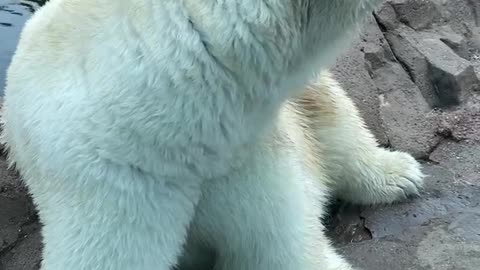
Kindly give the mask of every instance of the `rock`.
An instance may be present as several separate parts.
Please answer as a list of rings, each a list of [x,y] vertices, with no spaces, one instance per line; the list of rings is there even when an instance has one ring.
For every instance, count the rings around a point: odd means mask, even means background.
[[[480,25],[477,27],[475,27],[471,29],[467,36],[468,36],[468,42],[469,50],[470,48],[472,54],[476,55],[480,55]]]
[[[359,213],[362,209],[361,206],[346,204],[339,200],[329,206],[328,213],[330,214],[323,218],[324,223],[327,225],[327,232],[329,237],[336,239],[336,243],[344,245],[349,243],[367,241],[372,239],[372,233],[365,227],[364,220],[360,217]]]
[[[18,241],[23,225],[33,221],[36,219],[34,207],[29,196],[27,194],[26,189],[20,182],[16,173],[7,169],[7,164],[4,156],[0,156],[0,236],[0,255],[4,249],[8,249]]]
[[[419,30],[427,28],[432,25],[432,24],[441,20],[442,16],[440,9],[437,4],[433,1],[429,0],[424,0],[420,1],[416,0],[393,0],[395,1],[390,1],[390,3],[397,16],[398,20],[403,23],[416,30]]]
[[[452,105],[459,105],[461,101],[465,101],[471,94],[471,92],[480,88],[480,82],[471,63],[455,54],[447,45],[439,40],[433,39],[423,39],[418,44],[419,49],[423,54],[428,64],[429,77],[437,95],[441,107],[446,107]]]
[[[395,30],[399,25],[403,24],[415,30],[421,30],[429,27],[436,22],[441,22],[443,16],[439,4],[434,1],[428,0],[388,0],[382,5],[376,13],[377,20],[384,26],[386,30]]]
[[[379,24],[383,29],[381,30],[385,32],[388,31],[395,30],[401,23],[397,18],[396,12],[392,5],[391,6],[390,2],[386,1],[381,6],[375,14],[374,14],[376,19]]]
[[[36,229],[29,234],[24,236],[11,251],[0,259],[0,263],[3,263],[5,270],[13,269],[32,270],[36,270],[40,269],[42,244],[41,243],[41,236],[40,229],[38,225],[36,225]]]
[[[388,137],[391,145],[395,149],[405,151],[418,158],[426,157],[433,147],[437,144],[440,139],[436,133],[437,125],[436,114],[431,111],[428,105],[423,98],[417,86],[411,80],[400,64],[392,62],[374,72],[372,77],[380,92],[380,114]]]
[[[441,28],[438,33],[426,32],[416,32],[404,26],[398,26],[397,29],[384,33],[397,59],[404,67],[418,87],[427,102],[431,108],[442,107],[447,107],[458,104],[469,96],[471,92],[476,90],[480,87],[480,83],[478,77],[472,64],[466,59],[470,58],[467,46],[467,40],[461,35],[457,34],[447,27]],[[453,49],[457,49],[456,53]]]
[[[475,24],[476,26],[480,26],[480,1],[476,0],[468,0],[468,4],[472,7],[474,19],[475,20]]]
[[[456,32],[465,35],[472,31],[476,27],[480,26],[478,23],[478,0],[449,0],[447,1],[443,0],[442,10],[444,14],[445,22],[444,24],[448,24]]]
[[[375,39],[376,43],[370,42],[364,42],[363,46],[362,46],[361,50],[364,54],[364,57],[367,69],[370,73],[375,70],[382,67],[390,62],[396,62],[396,59],[388,43],[383,36],[378,34],[380,34],[378,26],[377,26],[372,30],[378,30],[377,35],[379,36]],[[366,36],[365,40],[369,40],[368,36]]]
[[[470,59],[470,53],[468,43],[468,39],[464,36],[455,32],[448,26],[444,26],[439,30],[440,40],[453,50],[457,55],[469,61]]]
[[[468,186],[475,186],[480,188],[480,165],[478,161],[480,158],[480,145],[478,142],[468,141],[457,142],[451,141],[445,141],[436,148],[430,155],[430,159],[435,162],[440,166],[449,170],[452,178],[452,183]],[[480,203],[478,206],[480,211]]]
[[[385,36],[389,43],[392,50],[399,62],[409,74],[410,78],[418,87],[424,98],[431,108],[439,107],[440,102],[435,90],[430,80],[428,69],[428,64],[422,53],[417,47],[417,43],[415,33],[414,31],[404,26],[400,26],[396,30],[387,32],[386,31]]]

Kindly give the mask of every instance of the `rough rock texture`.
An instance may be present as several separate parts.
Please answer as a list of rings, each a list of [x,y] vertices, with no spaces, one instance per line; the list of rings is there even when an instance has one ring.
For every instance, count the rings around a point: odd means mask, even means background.
[[[357,105],[381,145],[409,152],[423,160],[425,173],[429,175],[422,196],[409,201],[389,206],[364,207],[348,205],[340,201],[332,203],[331,215],[325,219],[330,228],[329,232],[341,252],[356,265],[366,270],[476,270],[480,264],[480,170],[480,49],[480,0],[387,0],[371,19],[350,50],[340,57],[332,70]],[[0,270],[38,270],[41,250],[40,226],[33,206],[16,173],[7,169],[5,158],[0,156]],[[0,5],[0,27],[13,23],[11,17],[22,5],[30,9],[43,0],[7,0],[13,4]],[[10,56],[1,55],[4,44],[0,42],[0,60]]]
[[[7,170],[7,164],[4,156],[0,156],[0,270],[37,269],[33,267],[39,262],[40,249],[39,226],[38,221],[33,204],[27,194],[26,189],[19,180],[17,174],[11,170]]]
[[[446,135],[441,133],[443,118],[462,108],[478,99],[480,91],[480,46],[480,27],[478,23],[478,2],[467,0],[436,1],[426,0],[389,0],[373,15],[368,25],[350,50],[339,60],[334,68],[334,72],[357,104],[381,144],[412,153],[417,158],[428,159],[429,154],[443,139]],[[458,16],[462,16],[462,20],[458,20]]]

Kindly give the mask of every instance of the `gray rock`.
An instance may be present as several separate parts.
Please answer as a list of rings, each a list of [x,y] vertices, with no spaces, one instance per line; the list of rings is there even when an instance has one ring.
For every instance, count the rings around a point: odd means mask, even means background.
[[[451,26],[454,31],[461,34],[465,35],[472,31],[473,28],[480,26],[478,23],[478,0],[447,0],[449,1],[442,0],[443,3],[441,8],[444,14],[445,23]]]
[[[34,207],[26,191],[26,189],[18,179],[18,175],[14,172],[7,169],[7,164],[4,156],[0,156],[0,236],[0,255],[4,249],[8,249],[18,241],[22,225],[35,220],[35,212]]]
[[[378,22],[383,28],[384,31],[388,31],[395,30],[398,26],[402,24],[397,18],[397,15],[395,10],[388,0],[381,5],[381,7],[374,13],[375,17]]]
[[[474,19],[475,20],[475,24],[476,26],[480,26],[480,1],[476,0],[468,0],[468,4],[472,7]]]
[[[478,56],[480,52],[480,26],[476,27],[470,29],[472,30],[468,33],[468,44],[469,48],[471,51],[471,53]]]
[[[399,26],[394,30],[386,32],[385,35],[397,59],[403,66],[418,87],[427,102],[431,108],[440,107],[447,107],[453,105],[458,105],[461,100],[465,100],[468,95],[479,88],[479,79],[472,64],[468,60],[470,57],[466,38],[459,34],[456,34],[450,27],[441,27],[435,32],[416,32],[404,26]]]
[[[396,149],[408,152],[418,158],[426,157],[433,147],[437,144],[440,139],[436,132],[438,128],[437,123],[437,116],[429,107],[423,98],[417,86],[411,80],[400,64],[393,62],[373,72],[372,77],[380,92],[380,115],[385,127],[385,130],[390,141],[391,146]]]
[[[393,0],[395,1],[390,1],[390,3],[397,16],[398,20],[403,23],[416,30],[424,29],[430,27],[433,23],[441,21],[442,15],[439,7],[436,2],[429,0],[424,0],[420,1],[416,0]]]
[[[470,54],[471,54],[469,50],[468,39],[464,36],[455,32],[448,26],[444,26],[439,29],[440,40],[453,50],[457,55],[467,60],[470,60]]]
[[[393,52],[398,60],[409,74],[410,78],[418,87],[424,98],[431,108],[439,107],[440,102],[435,90],[431,82],[428,70],[428,64],[424,56],[418,47],[418,43],[416,39],[416,33],[412,30],[404,26],[399,26],[396,30],[390,31],[385,33],[385,36],[388,41]]]
[[[439,40],[433,39],[423,39],[418,44],[419,49],[427,60],[429,76],[438,98],[441,107],[446,107],[452,105],[459,105],[461,101],[465,101],[470,96],[472,91],[477,90],[480,86],[480,82],[471,63],[455,54],[447,45]]]
[[[478,161],[480,158],[480,145],[478,142],[470,141],[463,141],[459,143],[452,141],[446,141],[440,145],[430,154],[430,159],[435,162],[440,166],[448,170],[451,176],[451,184],[459,185],[463,185],[467,187],[474,186],[480,188],[480,165]],[[475,204],[480,202],[480,195],[476,200]],[[478,210],[480,214],[480,204],[477,204]],[[464,195],[469,194],[466,190]]]
[[[443,21],[442,7],[438,1],[424,0],[388,0],[381,6],[375,14],[378,21],[384,26],[386,30],[395,30],[398,26],[403,24],[414,30],[420,30],[428,28],[434,23],[438,23]]]
[[[5,270],[15,269],[22,270],[36,270],[40,269],[42,244],[41,243],[41,236],[40,229],[38,224],[34,224],[35,229],[33,229],[31,233],[25,234],[11,250],[4,256],[0,258],[0,262],[4,265]]]

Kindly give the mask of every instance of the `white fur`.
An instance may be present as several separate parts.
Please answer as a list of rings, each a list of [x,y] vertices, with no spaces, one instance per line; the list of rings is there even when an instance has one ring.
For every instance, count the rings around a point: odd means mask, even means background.
[[[363,204],[391,203],[412,194],[417,194],[423,183],[423,177],[418,163],[411,155],[397,151],[393,152],[379,147],[372,133],[367,129],[354,104],[346,95],[344,91],[328,73],[324,73],[307,91],[312,92],[319,109],[313,128],[315,137],[321,143],[323,162],[328,176],[337,196],[351,202]]]
[[[418,165],[409,155],[379,149],[349,100],[327,74],[310,90],[300,91],[314,72],[328,65],[364,18],[371,12],[377,0],[203,0],[116,0],[51,0],[27,23],[8,73],[4,112],[4,136],[11,162],[16,164],[31,192],[43,223],[44,248],[42,270],[167,270],[179,263],[179,269],[252,270],[342,270],[353,269],[331,247],[318,220],[330,188],[354,202],[368,203],[389,202],[415,192],[422,180]]]

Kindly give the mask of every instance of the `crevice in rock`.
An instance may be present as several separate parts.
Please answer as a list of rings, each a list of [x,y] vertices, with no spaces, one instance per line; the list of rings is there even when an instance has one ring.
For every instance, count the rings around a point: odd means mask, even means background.
[[[364,241],[368,241],[373,239],[373,234],[369,227],[366,224],[366,218],[360,214],[359,216],[361,223],[360,225],[364,231],[368,236],[368,239],[364,239]]]
[[[393,49],[391,44],[385,35],[388,31],[385,25],[383,25],[383,24],[375,13],[373,13],[374,18],[376,23],[379,27],[385,40],[388,45],[391,52],[396,61],[400,64],[403,69],[407,74],[412,82],[415,83],[415,79],[412,71],[408,66],[406,63],[399,59],[399,57],[398,57]]]
[[[418,159],[423,161],[436,163],[438,162],[436,162],[430,158],[430,157],[434,151],[435,152],[438,147],[446,140],[444,139],[440,139],[439,141],[428,150],[425,156],[421,157],[418,158]]]
[[[383,33],[387,32],[387,28],[382,22],[381,24],[381,20],[380,20],[375,12],[372,13],[372,14],[374,18],[376,23],[381,31]]]

